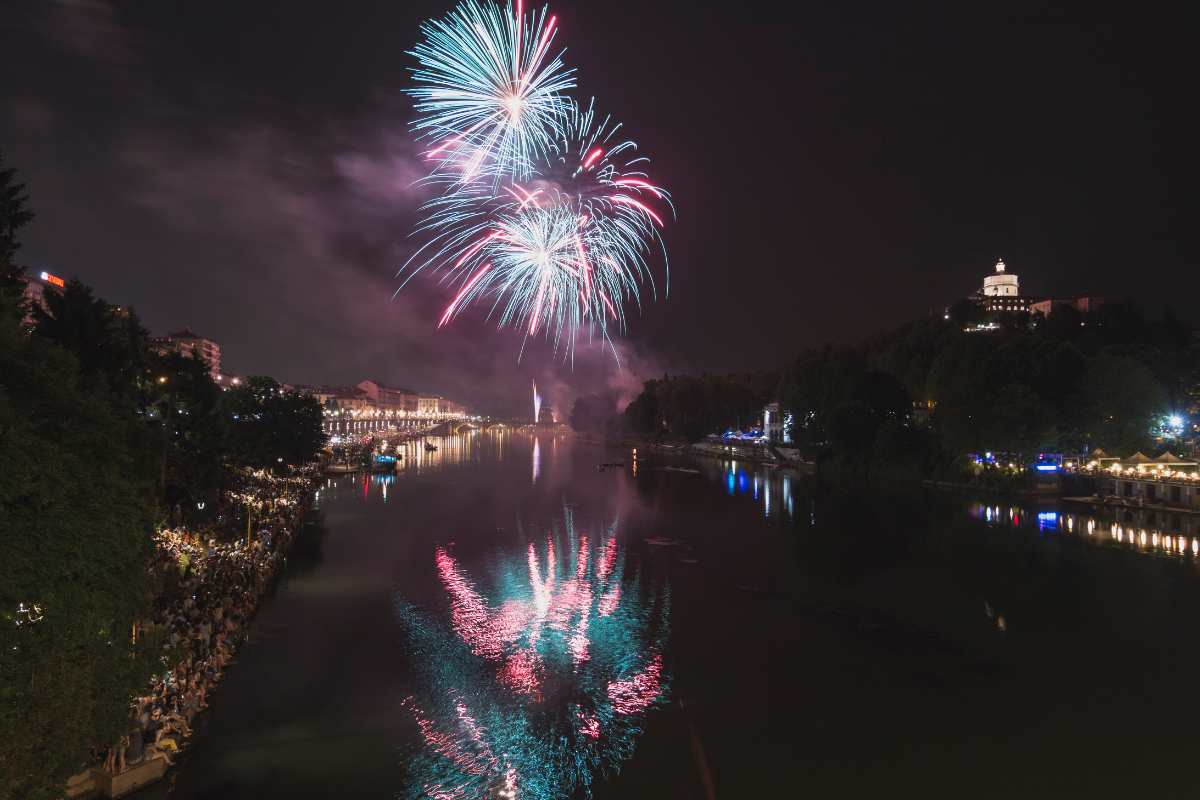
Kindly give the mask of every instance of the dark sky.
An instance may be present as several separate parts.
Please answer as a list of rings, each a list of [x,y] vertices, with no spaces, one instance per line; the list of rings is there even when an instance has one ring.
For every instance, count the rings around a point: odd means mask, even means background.
[[[614,386],[628,392],[643,377],[667,371],[777,367],[806,345],[852,339],[940,307],[974,289],[1000,256],[1032,295],[1095,293],[1124,296],[1196,317],[1198,179],[1195,29],[1179,7],[1126,4],[1118,17],[1101,4],[883,3],[704,4],[613,0],[554,4],[567,61],[579,68],[580,96],[595,95],[653,159],[652,172],[677,198],[678,219],[665,232],[671,258],[670,297],[647,305],[622,343],[623,370],[597,347],[581,347],[573,369],[538,344],[517,364],[518,337],[471,317],[434,333],[446,294],[425,282],[392,299],[395,271],[414,245],[408,236],[421,196],[403,89],[420,19],[448,11],[449,2],[108,2],[104,0],[5,0],[0,9],[0,145],[28,183],[39,218],[26,235],[24,263],[83,279],[110,301],[134,306],[155,334],[186,325],[221,342],[228,369],[296,382],[355,382],[364,377],[447,394],[501,414],[525,409],[531,377],[563,408],[576,393]]]

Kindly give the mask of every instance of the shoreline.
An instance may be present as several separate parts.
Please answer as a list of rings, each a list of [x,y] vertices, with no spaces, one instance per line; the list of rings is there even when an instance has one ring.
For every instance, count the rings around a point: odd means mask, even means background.
[[[792,469],[812,475],[815,471],[815,463],[803,460],[797,455],[795,459],[779,456],[764,447],[755,445],[740,446],[730,445],[719,445],[703,442],[690,443],[680,442],[666,442],[644,439],[612,439],[575,432],[574,437],[585,443],[601,446],[644,450],[653,453],[691,456],[719,460],[734,460]]]

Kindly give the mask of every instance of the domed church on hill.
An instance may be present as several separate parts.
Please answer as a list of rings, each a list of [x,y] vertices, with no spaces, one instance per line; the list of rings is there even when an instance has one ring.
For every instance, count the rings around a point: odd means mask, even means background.
[[[1021,296],[1018,276],[1007,271],[1004,260],[997,260],[994,273],[984,278],[983,285],[974,298],[983,310],[989,312],[1028,312],[1030,303],[1030,298]]]

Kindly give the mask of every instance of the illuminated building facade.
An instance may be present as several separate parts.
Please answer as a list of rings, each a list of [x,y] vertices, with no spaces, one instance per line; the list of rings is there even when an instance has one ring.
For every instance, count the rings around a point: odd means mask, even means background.
[[[363,391],[375,405],[383,409],[410,412],[418,411],[418,394],[408,389],[387,386],[373,380],[364,380],[358,384],[357,388]]]
[[[180,331],[152,339],[151,344],[159,354],[178,353],[185,356],[195,355],[206,362],[215,381],[221,373],[221,348],[215,341],[198,335],[186,328]]]
[[[996,262],[994,273],[984,278],[983,285],[973,299],[985,312],[1028,312],[1030,307],[1030,299],[1020,294],[1019,276],[1009,272],[1002,258]]]
[[[61,293],[65,286],[65,281],[60,277],[44,270],[34,275],[23,275],[21,279],[24,283],[23,296],[27,311],[23,322],[30,326],[34,324],[33,311],[34,306],[40,307],[44,311],[48,310],[45,298],[47,292],[54,292]]]
[[[792,443],[793,416],[790,412],[782,411],[778,402],[771,402],[764,407],[762,433],[767,440],[773,443],[788,445]]]
[[[356,436],[385,431],[424,427],[466,417],[468,413],[465,406],[436,396],[423,397],[407,389],[390,387],[373,380],[365,380],[354,386],[295,386],[296,391],[312,396],[324,409],[323,427],[326,434],[332,436]]]

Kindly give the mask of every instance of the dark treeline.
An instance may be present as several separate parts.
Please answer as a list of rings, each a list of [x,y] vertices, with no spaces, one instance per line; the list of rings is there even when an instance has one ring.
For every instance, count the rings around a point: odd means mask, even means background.
[[[617,393],[607,392],[581,396],[574,404],[568,421],[576,431],[601,434],[614,438],[630,435],[663,437],[696,441],[713,432],[751,424],[761,416],[764,403],[774,396],[779,383],[779,375],[774,373],[746,373],[726,376],[668,376],[645,382],[642,392],[619,414]]]
[[[1128,303],[1113,303],[1087,315],[1065,306],[1047,317],[1012,314],[997,319],[997,330],[967,332],[963,326],[980,320],[967,304],[957,304],[948,318],[921,318],[852,345],[805,349],[783,372],[719,377],[673,377],[647,381],[640,395],[625,409],[621,428],[637,435],[695,440],[732,426],[744,427],[760,417],[764,403],[776,400],[793,416],[794,443],[813,457],[829,458],[857,471],[878,467],[915,475],[958,473],[964,454],[990,451],[1031,455],[1041,452],[1077,453],[1096,446],[1122,454],[1154,447],[1164,418],[1172,414],[1186,414],[1200,399],[1200,344],[1195,331],[1168,314],[1152,320]]]
[[[46,296],[46,308],[30,307],[23,297],[22,269],[16,264],[21,229],[33,220],[24,188],[0,160],[0,798],[61,797],[63,781],[87,761],[90,747],[114,741],[127,729],[130,696],[145,689],[150,673],[164,667],[162,642],[152,635],[133,639],[134,626],[147,618],[158,587],[150,564],[155,526],[184,521],[235,535],[240,508],[227,506],[227,495],[247,469],[287,470],[314,459],[323,442],[320,408],[314,400],[285,391],[270,378],[251,378],[242,387],[224,391],[211,379],[207,365],[194,356],[156,354],[135,312],[108,304],[77,280]]]

